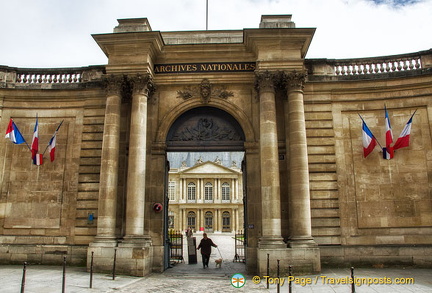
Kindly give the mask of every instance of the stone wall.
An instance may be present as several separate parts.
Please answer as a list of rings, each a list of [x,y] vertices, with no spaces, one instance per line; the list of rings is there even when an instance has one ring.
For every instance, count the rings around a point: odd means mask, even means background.
[[[338,77],[323,74],[324,70],[318,70],[310,76],[305,88],[305,107],[307,123],[311,194],[312,221],[314,238],[321,246],[321,257],[323,265],[330,264],[389,264],[432,265],[431,259],[427,258],[422,259],[421,255],[427,255],[431,242],[431,186],[430,181],[431,163],[430,159],[431,141],[430,133],[431,125],[430,114],[432,93],[430,67],[424,62],[425,67],[417,71],[364,75],[345,74]],[[393,160],[384,160],[379,145],[367,158],[363,158],[362,147],[361,115],[380,143],[385,147],[385,122],[384,109],[386,105],[389,114],[395,142],[411,115],[416,111],[412,124],[410,146],[396,151]],[[427,55],[421,60],[428,60]]]
[[[31,144],[36,117],[38,115],[40,153],[44,152],[44,163],[40,166],[33,165],[30,151],[26,144],[15,145],[8,138],[0,141],[0,159],[2,167],[0,185],[0,263],[15,263],[24,261],[48,264],[61,263],[65,254],[69,263],[82,265],[86,263],[87,247],[96,234],[99,173],[101,146],[105,103],[104,93],[99,83],[75,83],[71,81],[67,84],[43,84],[18,82],[18,80],[9,80],[6,86],[0,88],[1,104],[1,127],[5,130],[12,117],[27,142]],[[47,146],[61,120],[63,122],[56,136],[56,145],[55,160],[51,163]],[[94,215],[94,220],[89,222],[89,214]]]

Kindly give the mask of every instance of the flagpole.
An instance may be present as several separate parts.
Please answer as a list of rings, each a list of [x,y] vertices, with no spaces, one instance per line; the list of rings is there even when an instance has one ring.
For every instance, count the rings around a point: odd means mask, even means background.
[[[55,131],[52,137],[54,137],[57,133],[61,126],[64,121],[63,119]],[[50,143],[51,139],[48,143],[48,144],[45,149],[43,153],[43,155],[44,155],[46,151],[49,147],[50,145]]]
[[[208,0],[206,0],[206,30],[208,30]]]
[[[382,151],[383,149],[383,148],[373,133],[371,131],[372,136],[378,144],[380,147]],[[358,112],[358,114],[364,124],[365,123],[367,125],[366,123],[360,114]]]

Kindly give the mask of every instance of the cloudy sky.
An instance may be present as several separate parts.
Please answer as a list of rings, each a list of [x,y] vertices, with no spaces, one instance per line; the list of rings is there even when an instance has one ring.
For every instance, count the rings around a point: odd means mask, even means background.
[[[206,0],[13,0],[0,0],[0,65],[15,67],[70,67],[107,64],[107,59],[91,36],[93,34],[110,33],[117,24],[117,19],[147,17],[153,30],[158,31],[169,31],[206,30]],[[291,14],[297,28],[304,27],[312,27],[317,29],[306,58],[344,58],[367,57],[400,54],[432,49],[432,0],[243,0],[209,0],[209,30],[228,30],[248,28],[258,28],[262,14]]]

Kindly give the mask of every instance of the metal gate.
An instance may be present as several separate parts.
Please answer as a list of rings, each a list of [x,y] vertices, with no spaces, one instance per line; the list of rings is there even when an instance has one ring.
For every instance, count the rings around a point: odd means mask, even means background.
[[[239,232],[235,233],[235,251],[234,262],[245,262],[245,234],[242,232],[244,231],[237,231]]]
[[[184,261],[183,254],[183,235],[181,231],[177,231],[172,229],[170,229],[168,233],[170,244],[170,263],[179,263]]]

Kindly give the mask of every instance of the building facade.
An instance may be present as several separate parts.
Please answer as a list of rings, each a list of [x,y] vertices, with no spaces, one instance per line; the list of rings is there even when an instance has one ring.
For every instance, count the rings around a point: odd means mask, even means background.
[[[432,50],[393,56],[338,60],[305,58],[316,29],[295,27],[290,15],[262,16],[259,28],[227,31],[167,32],[153,31],[147,19],[120,19],[113,33],[92,35],[108,58],[108,64],[78,68],[39,69],[0,66],[0,128],[6,129],[12,117],[27,142],[31,141],[37,115],[41,146],[48,143],[62,120],[56,136],[56,159],[51,163],[46,152],[44,164],[32,165],[31,153],[25,144],[16,145],[7,140],[0,142],[0,262],[5,263],[61,263],[65,254],[70,264],[88,264],[93,254],[95,270],[109,271],[116,252],[118,272],[140,276],[153,272],[161,272],[168,266],[166,230],[169,223],[169,170],[168,153],[173,152],[207,152],[212,151],[243,152],[242,172],[244,208],[243,221],[247,229],[246,266],[250,273],[263,274],[266,269],[267,258],[280,259],[284,268],[292,264],[297,272],[318,273],[322,264],[350,265],[377,264],[432,265],[432,165],[431,144],[432,114]],[[409,146],[396,151],[393,160],[384,160],[379,146],[364,159],[360,114],[382,145],[385,140],[384,105],[388,111],[396,136],[414,113]],[[225,181],[204,181],[194,183],[205,189],[208,182],[221,188]],[[214,204],[213,217],[226,211]],[[232,219],[242,218],[239,211]]]
[[[186,162],[179,168],[170,168],[169,174],[168,191],[169,204],[168,219],[168,228],[171,229],[184,231],[188,228],[195,232],[197,231],[209,233],[232,233],[239,232],[244,230],[244,219],[243,202],[244,198],[242,174],[241,169],[237,167],[235,160],[230,167],[223,166],[220,159],[216,158],[214,162],[210,161],[204,161],[200,157],[194,165],[188,168]]]

